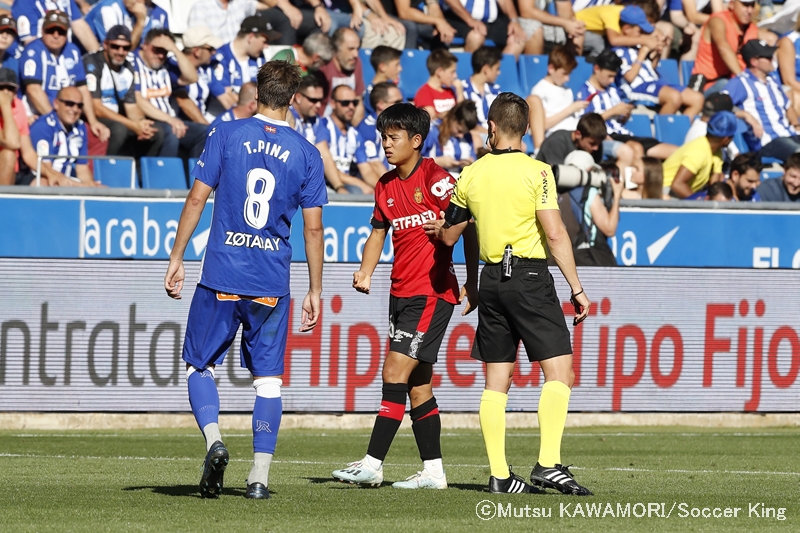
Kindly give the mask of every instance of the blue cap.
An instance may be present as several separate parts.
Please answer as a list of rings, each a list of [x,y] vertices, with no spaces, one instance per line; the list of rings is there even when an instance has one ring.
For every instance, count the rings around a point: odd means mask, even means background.
[[[634,5],[628,5],[620,12],[620,24],[627,24],[640,27],[645,34],[650,34],[654,31],[654,27],[649,22],[644,11],[641,7]]]
[[[707,134],[717,137],[733,137],[737,131],[737,119],[733,112],[729,111],[720,111],[712,116],[708,123]]]

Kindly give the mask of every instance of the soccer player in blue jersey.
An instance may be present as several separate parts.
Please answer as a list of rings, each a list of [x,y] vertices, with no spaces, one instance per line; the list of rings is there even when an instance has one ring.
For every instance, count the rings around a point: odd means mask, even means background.
[[[289,278],[292,250],[289,240],[292,216],[301,208],[310,288],[303,299],[300,332],[315,328],[320,315],[323,245],[322,206],[328,202],[320,152],[283,120],[301,79],[297,67],[286,62],[272,60],[258,71],[258,114],[252,118],[222,124],[211,130],[194,173],[195,180],[182,212],[164,284],[168,296],[179,300],[185,276],[182,258],[211,191],[215,191],[214,211],[200,279],[190,306],[183,353],[186,362],[189,399],[196,420],[206,440],[207,451],[200,483],[201,497],[216,498],[222,492],[224,471],[230,457],[221,437],[218,422],[220,401],[214,377],[214,367],[222,363],[240,325],[242,325],[241,362],[252,374],[256,397],[252,416],[254,461],[247,479],[246,498],[269,499],[268,476],[282,414],[281,389],[290,312]]]

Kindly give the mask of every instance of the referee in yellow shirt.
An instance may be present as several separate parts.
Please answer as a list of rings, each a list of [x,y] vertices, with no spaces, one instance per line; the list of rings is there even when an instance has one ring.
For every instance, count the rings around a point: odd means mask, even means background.
[[[570,239],[560,217],[555,180],[550,165],[531,159],[521,151],[521,139],[528,129],[528,106],[520,96],[505,91],[494,100],[488,113],[488,141],[492,151],[462,171],[444,219],[425,224],[426,231],[452,246],[473,217],[476,226],[481,258],[486,264],[481,272],[479,291],[479,322],[472,356],[486,363],[486,382],[480,405],[480,421],[491,470],[489,490],[494,493],[541,492],[510,471],[505,455],[505,411],[520,339],[524,343],[529,360],[539,362],[545,377],[538,406],[541,441],[538,461],[529,478],[535,486],[555,489],[565,494],[591,495],[590,491],[576,482],[560,457],[561,440],[566,420],[571,387],[574,381],[570,335],[546,260],[549,249],[571,288],[576,324],[587,317],[591,303],[582,288],[575,265]]]

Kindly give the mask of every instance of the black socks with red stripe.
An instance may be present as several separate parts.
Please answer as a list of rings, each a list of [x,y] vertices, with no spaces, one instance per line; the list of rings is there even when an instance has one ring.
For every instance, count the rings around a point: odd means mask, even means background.
[[[405,412],[406,400],[408,393],[408,385],[404,383],[384,383],[382,389],[382,399],[380,409],[375,422],[367,451],[368,455],[381,461],[385,459],[392,442],[400,425]]]
[[[424,461],[428,461],[442,458],[440,439],[441,431],[441,421],[437,403],[435,397],[410,410],[410,415],[412,422],[412,427],[420,454],[420,458]]]

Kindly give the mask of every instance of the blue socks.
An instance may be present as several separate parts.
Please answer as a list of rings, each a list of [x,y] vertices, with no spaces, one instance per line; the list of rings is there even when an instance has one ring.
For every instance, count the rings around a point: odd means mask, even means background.
[[[282,382],[281,378],[268,377],[255,379],[253,385],[257,393],[253,413],[252,422],[253,434],[254,462],[246,482],[250,484],[258,482],[268,486],[268,480],[270,464],[277,444],[277,437],[282,415],[282,402],[280,394],[280,389]]]
[[[218,419],[220,407],[220,402],[212,368],[201,370],[189,367],[187,374],[188,395],[193,414],[199,427],[203,432],[208,450],[215,441],[221,440],[218,423]]]

